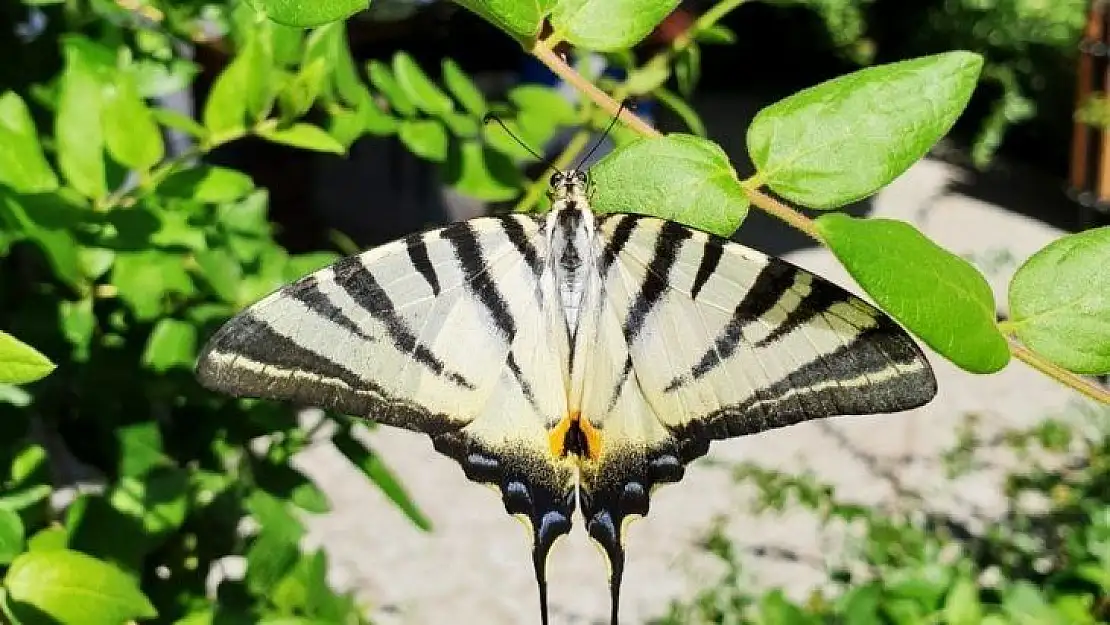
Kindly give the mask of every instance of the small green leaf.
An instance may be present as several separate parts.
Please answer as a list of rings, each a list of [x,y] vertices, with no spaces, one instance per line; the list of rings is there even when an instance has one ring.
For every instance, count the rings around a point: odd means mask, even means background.
[[[200,165],[176,172],[167,177],[158,187],[159,192],[168,197],[194,200],[200,202],[218,204],[237,200],[245,196],[254,189],[254,183],[248,175],[233,169],[212,165]]]
[[[399,137],[406,147],[417,156],[435,162],[442,162],[447,158],[449,141],[448,134],[443,124],[436,120],[402,120],[399,130]]]
[[[46,160],[40,145],[37,131],[28,109],[22,98],[15,92],[9,91],[0,96],[0,183],[20,193],[42,193],[54,191],[58,185],[58,179]]]
[[[264,9],[269,18],[281,24],[298,27],[311,27],[345,19],[358,12],[367,8],[369,0],[253,0],[257,5]]]
[[[1064,368],[1078,373],[1102,375],[1110,372],[1110,247],[1110,225],[1060,238],[1033,255],[1017,271],[1009,287],[1010,322],[1017,335],[1028,347]]]
[[[659,55],[654,57],[647,63],[631,71],[623,86],[625,91],[631,96],[639,96],[649,93],[662,86],[671,76],[670,58],[666,55]]]
[[[168,460],[163,451],[162,439],[160,427],[157,421],[151,420],[123,426],[116,429],[115,435],[119,445],[119,472],[121,476],[139,477],[156,468],[167,466]]]
[[[250,37],[225,69],[216,77],[204,107],[203,118],[204,126],[213,136],[215,141],[224,141],[243,133],[247,125],[260,117],[267,105],[270,82],[267,78],[270,71],[269,59],[258,37]]]
[[[556,0],[538,0],[534,2],[522,2],[518,0],[455,0],[455,2],[470,10],[521,41],[534,39],[539,33],[542,23],[547,12]]]
[[[371,83],[385,97],[393,111],[404,117],[414,117],[417,113],[417,108],[408,95],[406,90],[401,87],[389,66],[379,60],[371,60],[367,65],[367,72]]]
[[[278,94],[283,119],[292,120],[306,114],[319,96],[326,77],[327,64],[325,58],[317,58],[302,67],[298,73],[290,80],[286,84]]]
[[[584,48],[601,51],[613,51],[630,47],[644,39],[666,17],[678,6],[680,0],[561,0],[555,6],[550,18],[557,34],[561,35],[569,42]]]
[[[653,93],[656,99],[663,105],[679,116],[691,132],[700,137],[705,137],[707,133],[704,124],[696,111],[684,100],[679,96],[663,88],[658,88]]]
[[[104,197],[108,191],[104,153],[104,139],[100,120],[102,101],[102,85],[91,60],[85,57],[89,48],[77,39],[69,39],[64,43],[65,69],[62,75],[55,125],[55,130],[58,164],[63,175],[72,187],[85,196],[98,199]]]
[[[458,149],[451,149],[444,166],[444,179],[446,183],[467,196],[486,201],[506,201],[518,196],[524,183],[523,176],[512,160],[503,154],[484,146],[479,141],[468,140],[462,142]]]
[[[60,623],[80,623],[84,625],[114,625],[136,619],[157,617],[157,612],[132,578],[115,567],[78,552],[66,550],[47,550],[23,553],[14,561],[5,578],[4,584],[15,613],[19,615],[24,605]]]
[[[551,88],[539,85],[524,85],[512,88],[508,95],[509,99],[523,114],[532,113],[538,113],[549,123],[554,126],[565,125],[574,125],[577,121],[577,114],[574,107],[561,92]]]
[[[192,324],[170,318],[164,318],[159,320],[152,331],[141,360],[144,366],[158,373],[163,373],[174,368],[189,369],[193,366],[197,350],[197,330]]]
[[[949,625],[979,625],[982,619],[982,608],[979,597],[979,592],[975,581],[969,577],[962,577],[949,590],[945,600],[944,608],[945,622]]]
[[[212,289],[223,301],[235,304],[239,303],[238,298],[240,282],[242,278],[242,269],[239,263],[232,255],[230,251],[224,248],[213,248],[196,254],[197,263],[201,270],[204,279]]]
[[[21,229],[26,238],[34,242],[44,253],[56,278],[79,289],[85,281],[78,245],[71,230],[80,223],[83,210],[73,204],[61,193],[26,195],[17,198],[0,191],[0,206]]]
[[[122,477],[106,496],[113,508],[122,514],[138,521],[146,540],[154,541],[172,532],[181,526],[185,519],[188,509],[187,496],[188,478],[186,472],[172,467],[146,473],[138,477]]]
[[[206,140],[209,134],[208,130],[194,119],[177,111],[170,109],[156,107],[150,110],[153,117],[157,122],[163,125],[186,133],[198,139]]]
[[[474,117],[481,118],[488,112],[488,105],[484,96],[478,87],[452,58],[443,58],[442,69],[443,80],[447,88],[462,107]]]
[[[982,56],[968,52],[953,52],[866,68],[805,90],[761,110],[748,128],[746,145],[758,170],[757,178],[785,198],[812,208],[835,208],[869,196],[894,179],[916,162],[950,129],[966,105],[976,84],[983,62]]]
[[[32,382],[41,379],[54,370],[55,365],[38,351],[6,333],[0,331],[0,383],[20,384]]]
[[[122,72],[117,75],[115,82],[105,90],[101,114],[105,142],[109,153],[118,163],[139,171],[147,171],[164,157],[164,146],[161,133],[150,111],[142,100],[131,76]]]
[[[66,549],[68,542],[68,534],[64,526],[58,525],[52,525],[42,529],[30,537],[27,542],[27,551],[48,551]]]
[[[338,451],[365,474],[416,526],[426,531],[431,529],[431,523],[414,502],[394,475],[375,453],[353,437],[349,431],[342,431],[333,437],[332,441]]]
[[[286,128],[268,129],[258,129],[257,134],[261,137],[272,142],[309,150],[337,154],[343,154],[345,150],[344,146],[324,130],[311,124],[305,123],[296,123]]]
[[[1018,580],[1006,591],[1003,601],[1003,609],[1013,625],[1068,625],[1061,615],[1048,604],[1041,590],[1029,580]]]
[[[184,267],[180,256],[153,250],[136,252],[121,252],[117,257],[112,273],[112,282],[117,288],[120,299],[129,306],[137,319],[141,321],[150,321],[158,317],[162,312],[163,299],[170,294],[187,294],[194,291],[193,283]]]
[[[590,172],[595,191],[592,208],[599,212],[630,212],[665,218],[726,237],[734,233],[747,214],[748,204],[727,156],[717,145],[707,140],[688,135],[674,134],[662,138],[642,139],[612,153],[593,167]]]
[[[405,93],[409,100],[421,110],[430,115],[439,116],[454,110],[454,103],[427,75],[410,55],[402,51],[395,54],[393,58],[393,69],[398,85]]]
[[[1008,363],[1010,355],[1005,338],[996,327],[996,310],[992,291],[983,276],[966,261],[938,246],[909,224],[891,219],[856,219],[840,213],[822,215],[815,223],[826,243],[852,276],[885,310],[936,351],[964,369],[976,373],[990,373],[1000,370]]]
[[[6,507],[0,507],[0,564],[8,565],[23,551],[25,531],[23,523],[19,515],[14,511]]]

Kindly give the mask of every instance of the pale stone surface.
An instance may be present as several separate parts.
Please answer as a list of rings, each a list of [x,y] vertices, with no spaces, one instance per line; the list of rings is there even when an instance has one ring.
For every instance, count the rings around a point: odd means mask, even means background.
[[[312,520],[312,537],[329,549],[338,585],[355,588],[374,609],[378,622],[412,624],[475,623],[489,625],[537,623],[535,590],[524,530],[503,509],[494,491],[469,483],[453,462],[433,452],[428,438],[382,427],[368,437],[435,525],[434,533],[420,533],[391,503],[329,446],[319,446],[298,460],[331,497],[335,512]],[[925,491],[936,506],[971,516],[999,509],[990,474],[961,481],[957,493],[946,487],[936,461],[938,452],[952,443],[956,424],[969,412],[979,413],[988,429],[1027,424],[1064,405],[1073,395],[1020,363],[990,377],[967,374],[930,353],[939,381],[939,396],[927,407],[908,413],[810,423],[714,445],[711,457],[720,460],[753,460],[775,468],[810,469],[861,501],[877,503],[889,500],[893,488],[869,464]],[[684,482],[657,491],[649,519],[631,525],[622,613],[625,624],[642,623],[663,613],[671,600],[691,595],[719,575],[719,568],[695,546],[717,515],[729,514],[728,532],[745,547],[779,547],[799,553],[808,564],[750,556],[748,572],[758,587],[784,586],[797,595],[823,579],[818,568],[825,549],[814,522],[804,515],[758,518],[745,513],[745,491],[732,484],[725,470],[700,460],[691,467]],[[938,161],[924,160],[875,197],[870,215],[910,220],[949,250],[978,259],[1012,260],[987,269],[1002,303],[1005,283],[1020,261],[1061,233],[1037,221],[947,190],[960,170]],[[579,527],[553,551],[549,569],[552,622],[561,625],[607,622],[608,600],[603,560]],[[789,260],[860,292],[827,251],[808,247],[785,255]]]

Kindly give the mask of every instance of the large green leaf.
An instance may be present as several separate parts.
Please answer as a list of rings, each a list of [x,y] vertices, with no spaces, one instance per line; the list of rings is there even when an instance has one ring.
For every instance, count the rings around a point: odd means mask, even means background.
[[[455,2],[469,9],[521,41],[535,38],[539,34],[542,23],[547,12],[556,0],[535,0],[531,1],[511,0],[455,0]]]
[[[590,172],[595,190],[592,208],[599,212],[630,212],[665,218],[723,236],[730,236],[740,225],[747,213],[748,203],[726,154],[714,143],[694,136],[675,134],[661,138],[642,139],[612,153],[593,167]]]
[[[1077,373],[1094,374],[1110,373],[1110,225],[1060,238],[1036,253],[1018,269],[1009,288],[1010,322],[1021,340],[1032,349],[1058,365]]]
[[[442,91],[427,75],[410,55],[402,51],[395,54],[393,60],[393,71],[398,84],[408,97],[419,109],[431,115],[438,116],[451,112],[454,108],[453,100]]]
[[[4,332],[0,332],[0,383],[11,384],[18,384],[31,382],[42,378],[49,374],[56,367],[53,363],[35,349]]]
[[[27,552],[18,557],[9,570],[3,582],[16,615],[30,611],[20,609],[25,606],[64,624],[99,625],[115,625],[136,619],[157,617],[157,612],[132,578],[115,567],[91,557],[74,551],[56,549]]]
[[[866,68],[805,90],[761,110],[748,128],[747,143],[759,180],[785,198],[812,208],[835,208],[869,196],[894,179],[925,154],[949,130],[967,104],[982,68],[983,57],[969,52],[953,52]]]
[[[9,91],[0,96],[0,183],[20,193],[40,193],[53,191],[58,185],[57,178],[44,156],[35,126],[27,106],[17,93]]]
[[[668,15],[678,6],[680,0],[558,0],[550,17],[556,33],[577,46],[600,51],[613,51],[630,47],[643,39]]]
[[[825,242],[853,277],[884,309],[932,348],[962,368],[977,373],[992,373],[1008,364],[1010,354],[1005,338],[996,328],[996,310],[992,291],[983,276],[965,260],[941,248],[909,224],[891,219],[857,219],[838,213],[820,216],[815,223]]]
[[[117,162],[135,170],[147,171],[164,157],[164,146],[161,133],[150,111],[142,100],[130,74],[119,72],[113,85],[105,89],[101,119],[103,126],[104,139],[109,153]]]
[[[367,8],[369,0],[252,0],[255,4],[264,9],[268,17],[281,24],[299,27],[310,27],[345,19],[358,12]]]
[[[55,124],[55,137],[59,169],[70,185],[85,196],[93,198],[103,198],[108,191],[104,153],[104,140],[100,118],[102,102],[102,85],[92,59],[88,58],[89,48],[79,39],[68,39],[64,45],[65,68],[62,75]]]

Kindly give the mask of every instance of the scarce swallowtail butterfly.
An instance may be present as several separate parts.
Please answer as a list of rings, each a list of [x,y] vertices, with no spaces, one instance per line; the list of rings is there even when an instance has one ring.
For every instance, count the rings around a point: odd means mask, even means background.
[[[551,178],[552,209],[544,216],[516,214],[478,218],[413,235],[347,258],[276,291],[229,321],[210,340],[199,359],[198,376],[205,386],[237,396],[279,399],[330,409],[430,435],[435,449],[459,462],[468,479],[499,488],[505,508],[529,528],[543,624],[548,624],[545,567],[552,544],[570,530],[575,509],[609,563],[612,624],[617,625],[627,523],[647,513],[653,488],[682,479],[685,465],[708,452],[711,441],[746,435],[822,417],[902,411],[927,403],[937,392],[931,367],[913,340],[886,315],[837,286],[781,260],[675,222],[636,214],[591,212],[587,173],[570,169]]]

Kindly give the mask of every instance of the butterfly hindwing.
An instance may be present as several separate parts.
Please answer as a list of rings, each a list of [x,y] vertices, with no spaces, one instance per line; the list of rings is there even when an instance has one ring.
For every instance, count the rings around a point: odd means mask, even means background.
[[[566,340],[543,303],[555,301],[553,277],[543,275],[543,222],[523,215],[500,218],[481,218],[422,233],[349,257],[283,288],[239,314],[216,333],[199,360],[198,375],[205,386],[235,395],[287,400],[331,409],[431,435],[435,448],[459,462],[470,479],[500,488],[507,511],[525,521],[531,530],[538,577],[553,541],[568,531],[575,503],[574,469],[569,460],[552,457],[547,431],[567,410],[562,376],[550,373],[565,370]]]

